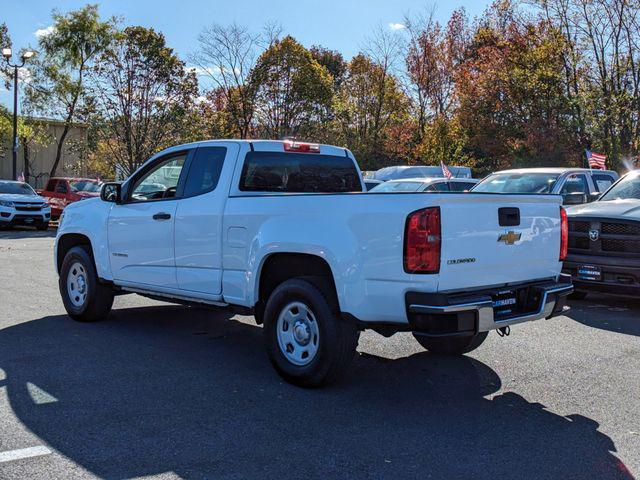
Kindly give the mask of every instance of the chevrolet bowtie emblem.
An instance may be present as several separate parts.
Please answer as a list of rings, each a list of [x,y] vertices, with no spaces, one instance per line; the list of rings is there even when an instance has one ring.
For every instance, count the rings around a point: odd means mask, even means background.
[[[503,234],[499,236],[498,241],[499,242],[503,242],[507,245],[513,245],[518,241],[521,239],[521,233],[517,233],[513,231],[509,231],[509,232]]]

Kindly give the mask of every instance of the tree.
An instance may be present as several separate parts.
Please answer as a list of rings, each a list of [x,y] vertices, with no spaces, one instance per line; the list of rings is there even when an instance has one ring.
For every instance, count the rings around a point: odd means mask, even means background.
[[[347,74],[335,102],[336,118],[338,134],[337,138],[338,142],[346,145],[355,153],[363,168],[368,169],[380,168],[388,163],[396,163],[409,160],[406,158],[388,155],[388,147],[398,148],[402,140],[396,133],[412,131],[408,116],[409,101],[400,87],[399,81],[383,67],[364,54],[358,54],[349,62]],[[408,145],[408,141],[401,144]]]
[[[250,33],[247,28],[234,24],[227,26],[213,24],[202,31],[198,38],[199,48],[198,52],[192,56],[192,61],[196,63],[204,74],[212,80],[215,86],[216,96],[221,97],[229,113],[229,119],[234,126],[233,136],[246,138],[251,134],[253,121],[255,90],[248,83],[248,77],[256,62],[258,46],[264,41],[260,35]]]
[[[158,151],[181,140],[181,134],[185,127],[184,123],[197,95],[197,80],[194,72],[186,69],[185,65],[167,45],[163,35],[150,28],[132,25],[118,35],[112,48],[103,52],[97,65],[92,74],[95,84],[96,107],[100,113],[101,123],[99,138],[101,148],[109,153],[108,160],[118,172],[128,176],[148,158]]]
[[[314,59],[311,53],[291,37],[287,36],[281,40],[276,40],[259,58],[250,76],[250,84],[255,93],[255,111],[260,132],[268,138],[281,138],[287,136],[295,136],[304,132],[305,127],[309,128],[313,122],[319,121],[331,103],[333,91],[332,86],[332,78],[328,71]]]
[[[452,114],[455,100],[455,76],[469,43],[469,29],[464,9],[460,9],[453,12],[449,21],[444,29],[434,19],[432,10],[428,15],[405,19],[409,39],[405,58],[408,81],[416,112],[420,142],[429,121],[437,121],[440,116],[448,117]]]
[[[468,140],[466,151],[478,160],[481,171],[486,172],[512,166],[558,165],[579,163],[580,152],[572,129],[570,104],[566,95],[563,73],[563,61],[564,39],[558,30],[543,20],[528,20],[519,17],[508,2],[502,2],[494,5],[480,21],[456,77],[456,84],[459,106],[456,114]]]
[[[5,89],[10,89],[10,79],[12,75],[11,69],[7,66],[6,62],[2,62],[0,59],[0,79],[4,85]],[[5,23],[0,23],[0,49],[7,48],[11,48],[12,44],[8,31],[8,29]]]
[[[334,50],[330,50],[318,45],[310,47],[310,52],[312,56],[320,65],[324,66],[331,75],[333,80],[333,86],[335,90],[339,89],[346,74],[347,70],[347,63],[341,53]]]
[[[572,113],[583,148],[591,147],[606,151],[614,167],[625,157],[638,155],[640,147],[638,140],[640,136],[640,56],[637,51],[640,44],[640,3],[627,0],[537,0],[532,2],[538,6],[543,17],[561,32],[565,40],[563,56],[566,91],[572,103]]]
[[[98,55],[109,47],[114,37],[115,19],[101,22],[97,5],[88,5],[79,10],[72,11],[65,15],[53,12],[53,29],[51,33],[40,38],[39,42],[40,54],[31,69],[33,77],[25,88],[28,108],[32,111],[63,119],[64,123],[63,131],[57,139],[56,155],[49,176],[55,176],[63,151],[68,134],[73,123],[87,114],[86,103],[87,92],[86,75]]]

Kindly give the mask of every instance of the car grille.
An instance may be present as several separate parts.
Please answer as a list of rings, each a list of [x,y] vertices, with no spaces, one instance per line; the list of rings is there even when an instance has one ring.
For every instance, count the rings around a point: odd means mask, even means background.
[[[624,235],[640,235],[640,225],[620,223],[604,223],[604,221],[601,225],[601,231],[603,234]]]
[[[640,223],[632,221],[612,221],[608,219],[574,220],[569,219],[569,252],[582,255],[611,255],[629,257],[640,257]]]
[[[590,228],[590,222],[576,221],[570,221],[569,224],[569,231],[580,232],[588,233],[588,232]]]
[[[33,203],[14,203],[15,205],[15,209],[18,211],[39,211],[47,204],[37,203],[38,204]]]

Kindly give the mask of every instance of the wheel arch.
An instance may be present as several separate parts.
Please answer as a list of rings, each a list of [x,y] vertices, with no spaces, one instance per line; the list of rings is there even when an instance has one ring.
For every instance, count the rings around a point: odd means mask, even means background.
[[[283,282],[291,278],[298,278],[303,277],[308,279],[326,295],[335,300],[335,308],[339,309],[340,305],[334,274],[328,261],[324,258],[318,255],[310,253],[282,252],[274,252],[264,258],[258,271],[254,300],[254,305],[256,309],[262,308],[275,288]]]
[[[77,246],[87,246],[89,250],[89,253],[95,265],[95,261],[92,244],[90,238],[84,234],[76,233],[67,233],[60,236],[57,241],[56,254],[56,267],[58,274],[60,273],[63,261],[67,253],[73,248]]]

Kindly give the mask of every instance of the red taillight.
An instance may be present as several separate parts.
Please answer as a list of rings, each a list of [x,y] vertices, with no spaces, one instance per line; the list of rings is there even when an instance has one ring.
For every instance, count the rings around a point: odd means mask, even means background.
[[[438,273],[440,266],[441,234],[440,209],[437,206],[419,210],[410,214],[406,220],[404,247],[404,270],[408,273]]]
[[[559,260],[563,261],[566,259],[568,251],[568,237],[569,233],[567,213],[563,207],[560,207],[560,213],[561,225],[560,223],[561,235],[560,251]]]
[[[284,150],[290,152],[316,153],[320,153],[320,144],[305,143],[288,140],[283,141],[284,146]]]

